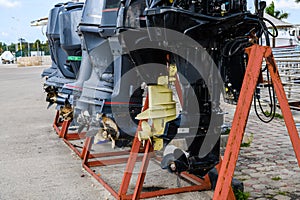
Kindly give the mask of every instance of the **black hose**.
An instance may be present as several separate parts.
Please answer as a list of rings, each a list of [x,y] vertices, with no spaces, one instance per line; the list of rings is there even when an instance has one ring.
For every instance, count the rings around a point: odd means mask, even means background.
[[[276,103],[275,92],[273,84],[269,74],[268,67],[268,65],[266,65],[266,66],[263,70],[262,68],[262,72],[266,71],[267,72],[267,76],[268,90],[270,101],[270,112],[268,113],[264,110],[261,104],[261,102],[257,95],[256,91],[255,90],[254,99],[254,106],[255,112],[257,116],[262,122],[267,123],[271,122],[274,118],[276,113]],[[278,35],[278,31],[275,25],[269,20],[265,18],[261,17],[260,18],[259,23],[261,26],[266,39],[266,45],[269,46],[270,46],[270,40],[269,35],[271,35],[273,37],[277,37]],[[270,23],[273,28],[274,31],[275,29],[275,34],[270,33],[264,22],[264,20]],[[270,118],[266,120],[262,118],[258,112],[257,107],[257,101],[261,112],[266,118]]]

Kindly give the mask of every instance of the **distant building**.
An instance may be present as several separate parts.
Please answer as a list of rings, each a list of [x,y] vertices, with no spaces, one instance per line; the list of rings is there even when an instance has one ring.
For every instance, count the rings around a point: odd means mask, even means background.
[[[45,52],[43,51],[31,51],[30,54],[32,56],[45,56]]]
[[[269,20],[274,24],[277,29],[278,33],[278,36],[275,38],[270,37],[270,46],[273,47],[285,47],[299,45],[300,43],[298,38],[297,37],[297,33],[295,29],[295,25],[292,24],[275,18],[266,13],[265,12],[264,17]],[[275,34],[275,32],[273,29],[272,25],[268,22],[266,22],[267,27],[269,30],[269,32]],[[263,45],[266,45],[266,42],[264,36],[262,39]],[[295,30],[294,34],[293,35],[293,30]]]

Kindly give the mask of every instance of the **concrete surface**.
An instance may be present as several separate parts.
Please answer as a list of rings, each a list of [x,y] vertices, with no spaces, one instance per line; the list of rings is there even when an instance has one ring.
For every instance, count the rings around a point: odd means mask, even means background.
[[[72,152],[65,145],[54,133],[51,124],[54,118],[54,109],[46,110],[45,95],[43,92],[40,75],[44,68],[40,67],[33,67],[19,68],[15,65],[0,65],[0,103],[1,107],[0,124],[1,129],[0,146],[0,200],[15,199],[104,199],[110,195],[84,172],[81,167],[81,161],[76,157],[72,156]]]
[[[15,65],[0,65],[0,103],[1,107],[0,124],[1,129],[0,146],[0,199],[81,199],[114,199],[107,191],[81,168],[81,161],[64,143],[54,132],[51,125],[54,118],[55,111],[53,108],[49,110],[46,109],[45,95],[42,89],[42,82],[40,75],[44,67],[33,67],[19,68]],[[283,120],[277,119],[268,124],[261,123],[251,111],[246,133],[254,138],[249,147],[242,147],[239,157],[235,174],[236,178],[244,181],[245,189],[250,195],[249,199],[300,199],[300,172]],[[158,172],[158,165],[151,163],[150,172],[145,181],[147,186],[157,186],[169,185],[176,185],[176,177],[164,172]],[[163,197],[151,198],[154,199],[182,200],[211,199],[213,191],[180,194]],[[106,176],[111,184],[118,186],[123,172],[118,166],[100,171],[101,175]],[[225,116],[228,123],[232,118],[235,107],[227,104],[225,109],[229,114]],[[134,185],[134,181],[130,185],[131,190]],[[300,116],[297,112],[294,116]]]

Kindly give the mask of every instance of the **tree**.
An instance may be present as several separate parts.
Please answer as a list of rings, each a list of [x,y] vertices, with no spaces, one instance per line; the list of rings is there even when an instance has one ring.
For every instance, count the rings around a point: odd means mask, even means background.
[[[37,39],[32,45],[32,50],[35,51],[39,50],[41,46],[41,41]]]
[[[289,14],[282,11],[275,10],[275,8],[274,1],[272,1],[270,5],[266,7],[266,13],[275,18],[280,20],[285,19],[287,19],[289,15]],[[272,39],[273,45],[274,48],[275,46],[275,37],[273,37]],[[273,35],[274,33],[274,28],[273,30]],[[300,1],[300,0],[297,0],[299,1]]]
[[[3,54],[1,53],[5,50],[3,50],[4,48],[2,42],[0,42],[0,54]]]
[[[16,50],[16,44],[12,43],[9,45],[8,46],[8,50],[12,52],[15,52]]]
[[[274,1],[272,1],[270,5],[266,7],[266,13],[276,18],[277,19],[281,20],[282,19],[287,19],[289,15],[289,14],[282,11],[276,10],[275,9]],[[295,0],[298,1],[300,2],[300,0]]]

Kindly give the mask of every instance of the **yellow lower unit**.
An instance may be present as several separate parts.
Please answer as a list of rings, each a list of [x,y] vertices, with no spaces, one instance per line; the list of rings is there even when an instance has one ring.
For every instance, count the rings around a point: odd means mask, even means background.
[[[162,85],[152,85],[148,87],[148,100],[149,105],[148,109],[144,111],[137,115],[136,119],[141,120],[146,120],[142,122],[141,132],[139,130],[138,136],[140,141],[146,140],[150,139],[153,143],[154,150],[159,150],[163,148],[163,139],[158,137],[163,134],[165,130],[166,123],[175,119],[176,117],[176,103],[173,99],[173,91],[166,86]]]

